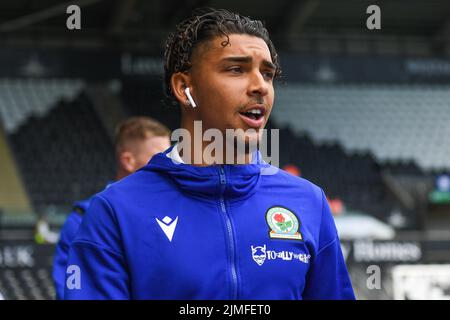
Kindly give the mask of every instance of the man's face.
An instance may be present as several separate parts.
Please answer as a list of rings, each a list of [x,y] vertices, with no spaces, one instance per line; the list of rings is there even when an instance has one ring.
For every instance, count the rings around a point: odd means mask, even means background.
[[[269,48],[263,39],[254,36],[237,34],[230,34],[229,39],[229,45],[224,47],[220,44],[228,39],[224,37],[218,37],[213,40],[199,46],[192,56],[191,82],[195,92],[195,101],[199,107],[195,109],[197,119],[202,120],[203,129],[217,128],[225,134],[225,129],[254,129],[258,131],[264,127],[270,114],[274,99],[273,79],[276,69],[272,62]],[[258,139],[258,133],[246,137],[246,142]]]
[[[137,170],[141,168],[146,165],[153,156],[158,153],[162,152],[166,150],[170,147],[170,140],[168,136],[152,136],[144,140],[137,142],[135,146],[131,150],[132,155],[134,158],[133,164],[133,168],[132,172]]]

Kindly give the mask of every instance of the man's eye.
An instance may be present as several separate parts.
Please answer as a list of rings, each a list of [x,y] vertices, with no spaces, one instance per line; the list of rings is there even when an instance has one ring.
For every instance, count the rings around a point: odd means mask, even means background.
[[[240,67],[232,67],[227,70],[233,73],[240,73],[242,72],[242,68]]]
[[[265,78],[266,77],[268,79],[273,80],[274,78],[274,73],[269,71],[268,72],[264,72],[263,74]]]

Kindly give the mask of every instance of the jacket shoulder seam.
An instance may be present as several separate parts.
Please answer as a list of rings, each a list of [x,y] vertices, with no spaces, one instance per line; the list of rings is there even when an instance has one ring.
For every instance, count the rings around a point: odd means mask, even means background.
[[[334,239],[329,242],[320,249],[319,250],[317,254],[318,255],[319,255],[325,250],[332,245],[337,241],[337,237],[334,238]]]
[[[70,245],[75,245],[73,246],[80,245],[85,245],[94,247],[97,249],[104,250],[109,252],[113,254],[122,258],[123,258],[123,255],[115,251],[100,244],[89,240],[79,239],[80,240],[76,240]]]

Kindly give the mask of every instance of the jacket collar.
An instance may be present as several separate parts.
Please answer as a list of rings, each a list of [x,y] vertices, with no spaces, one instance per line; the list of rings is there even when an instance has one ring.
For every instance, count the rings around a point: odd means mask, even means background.
[[[255,192],[260,182],[261,172],[266,168],[270,166],[262,160],[260,152],[256,151],[252,158],[253,160],[251,164],[241,165],[225,165],[195,166],[183,163],[179,155],[175,145],[168,148],[165,152],[154,155],[150,162],[142,170],[159,172],[165,174],[182,190],[188,193],[205,198],[212,198],[216,199],[222,195],[228,199],[237,200],[249,197]],[[220,174],[220,168],[223,168],[226,180],[225,186],[221,185]]]

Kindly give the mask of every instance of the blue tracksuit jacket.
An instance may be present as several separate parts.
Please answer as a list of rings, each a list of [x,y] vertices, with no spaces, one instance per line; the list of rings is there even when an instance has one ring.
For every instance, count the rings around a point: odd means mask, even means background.
[[[72,211],[68,216],[60,232],[60,237],[56,246],[53,263],[53,271],[52,275],[56,294],[56,299],[63,299],[64,295],[65,278],[66,272],[66,267],[69,249],[71,243],[75,237],[76,232],[77,232],[82,220],[82,216],[86,211],[90,203],[90,199],[79,201],[74,204]]]
[[[253,163],[246,165],[221,165],[200,167],[178,163],[167,157],[173,146],[165,152],[155,155],[145,167],[116,183],[94,197],[70,249],[66,279],[65,298],[70,299],[354,299],[354,294],[342,254],[336,229],[323,191],[312,183],[289,174],[263,162],[258,152]]]
[[[60,235],[55,251],[53,262],[53,270],[52,274],[56,295],[56,299],[64,299],[64,292],[66,271],[69,248],[81,224],[83,217],[89,206],[92,198],[75,202],[72,209],[60,231]],[[111,181],[106,186],[107,189],[113,182]]]

